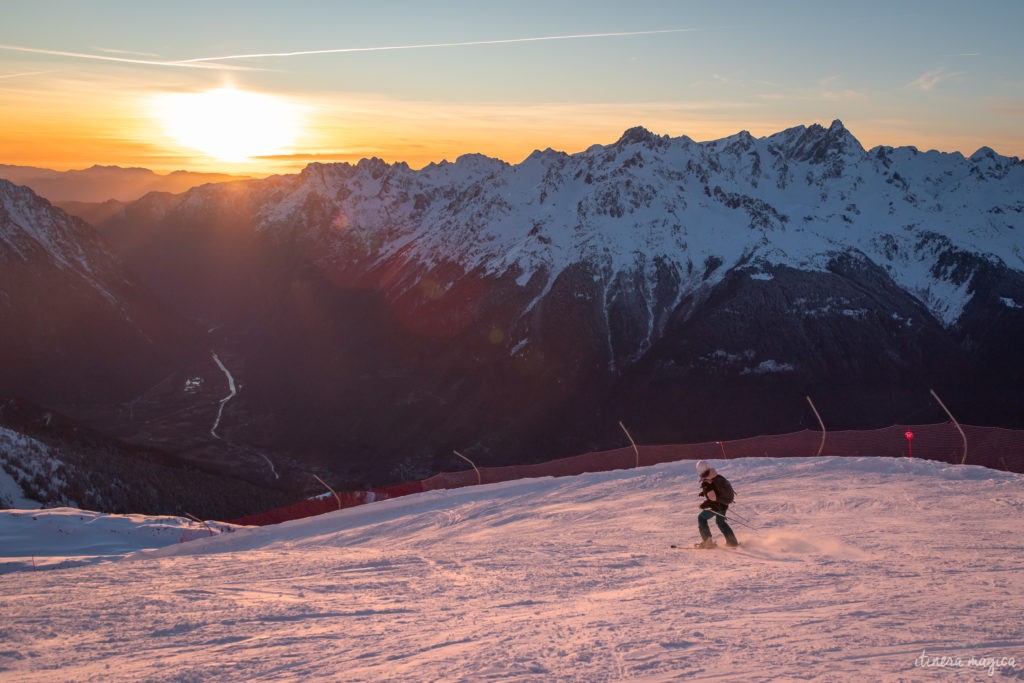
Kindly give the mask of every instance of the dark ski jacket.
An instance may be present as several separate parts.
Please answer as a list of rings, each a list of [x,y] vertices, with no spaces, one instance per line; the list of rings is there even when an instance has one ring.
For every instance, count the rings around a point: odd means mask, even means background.
[[[720,514],[725,515],[729,505],[733,502],[735,495],[732,485],[722,474],[717,474],[712,480],[702,482],[702,486],[701,495],[706,498],[708,491],[714,490],[716,500],[707,499],[700,504],[701,509],[709,509]]]

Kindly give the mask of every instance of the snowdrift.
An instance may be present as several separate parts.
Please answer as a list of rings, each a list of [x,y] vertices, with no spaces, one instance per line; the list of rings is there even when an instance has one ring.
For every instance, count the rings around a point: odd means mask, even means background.
[[[16,510],[0,510],[0,574],[16,571],[62,568],[121,558],[144,549],[151,549],[234,531],[238,527],[220,522],[198,522],[181,517],[107,514],[64,507],[59,508]]]

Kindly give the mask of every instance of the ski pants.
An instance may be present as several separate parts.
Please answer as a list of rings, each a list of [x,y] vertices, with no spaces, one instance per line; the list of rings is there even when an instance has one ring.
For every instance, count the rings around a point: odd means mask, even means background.
[[[735,537],[734,533],[723,514],[717,514],[710,510],[705,509],[700,512],[698,516],[698,525],[701,539],[705,540],[711,537],[711,534],[708,523],[712,517],[715,518],[716,524],[728,543],[730,541],[735,542]]]

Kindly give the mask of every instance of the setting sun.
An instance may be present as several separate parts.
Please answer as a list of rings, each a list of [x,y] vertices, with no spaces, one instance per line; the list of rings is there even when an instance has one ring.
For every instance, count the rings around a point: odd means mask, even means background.
[[[215,159],[226,162],[244,162],[257,157],[279,153],[289,148],[297,139],[302,123],[301,108],[279,97],[229,88],[223,88],[197,93],[176,93],[157,96],[154,102],[155,116],[162,122],[165,133],[181,145],[201,152]]]

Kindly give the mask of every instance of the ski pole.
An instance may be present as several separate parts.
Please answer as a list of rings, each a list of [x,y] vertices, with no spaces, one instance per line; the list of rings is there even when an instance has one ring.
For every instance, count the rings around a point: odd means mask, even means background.
[[[754,530],[760,530],[760,528],[751,525],[743,522],[737,519],[731,520],[736,523]],[[729,521],[729,520],[726,516],[712,510],[707,510],[711,513]]]
[[[731,515],[739,520],[750,522],[750,520],[741,515],[737,514],[739,513],[732,512]]]

